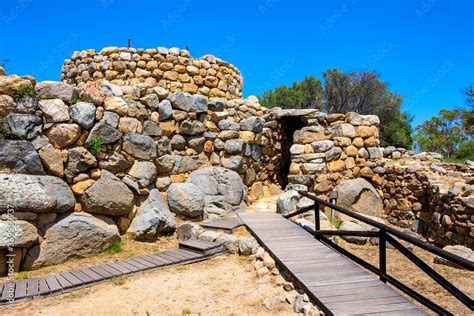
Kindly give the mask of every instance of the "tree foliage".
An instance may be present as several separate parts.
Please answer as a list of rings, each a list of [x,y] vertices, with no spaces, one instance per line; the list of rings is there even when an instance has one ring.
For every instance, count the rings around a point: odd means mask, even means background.
[[[269,108],[276,107],[302,109],[308,108],[321,109],[322,101],[324,95],[324,91],[320,80],[314,77],[306,77],[302,82],[293,82],[292,86],[288,87],[285,85],[277,87],[272,91],[268,91],[264,92],[263,97],[259,98],[262,105]]]
[[[379,116],[381,122],[380,127],[381,146],[393,145],[399,147],[411,148],[413,143],[412,134],[410,123],[411,117],[399,109],[402,102],[402,96],[390,91],[385,82],[379,79],[377,73],[369,71],[344,73],[337,69],[329,69],[322,74],[325,81],[324,89],[319,79],[312,77],[308,77],[301,82],[294,82],[291,87],[284,86],[278,87],[271,91],[266,91],[260,99],[262,105],[269,107],[279,106],[283,108],[314,108],[324,110],[330,113],[339,113],[356,112],[362,114],[374,114]]]

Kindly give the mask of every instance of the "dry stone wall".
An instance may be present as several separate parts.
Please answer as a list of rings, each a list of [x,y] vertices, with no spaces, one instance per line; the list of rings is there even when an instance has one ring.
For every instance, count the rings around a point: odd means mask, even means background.
[[[107,47],[98,52],[92,49],[74,53],[70,59],[65,61],[62,69],[61,80],[72,85],[80,87],[85,83],[93,81],[107,80],[115,84],[131,87],[144,83],[165,89],[171,92],[180,91],[211,97],[220,97],[228,99],[242,98],[242,80],[239,70],[234,66],[211,55],[206,55],[198,59],[192,58],[187,50],[181,50],[177,48],[136,49],[132,48]]]

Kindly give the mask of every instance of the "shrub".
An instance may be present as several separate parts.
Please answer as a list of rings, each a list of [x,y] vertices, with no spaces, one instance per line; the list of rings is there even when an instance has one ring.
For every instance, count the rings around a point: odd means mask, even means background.
[[[102,137],[98,136],[95,136],[91,138],[90,147],[91,153],[94,155],[96,155],[102,151],[102,147],[103,141]]]
[[[123,246],[122,241],[119,241],[115,242],[109,247],[103,251],[104,253],[113,254],[121,252],[123,250]]]
[[[35,96],[36,92],[34,88],[29,86],[20,86],[17,90],[13,92],[12,96],[17,102],[20,100],[24,97],[30,97]]]

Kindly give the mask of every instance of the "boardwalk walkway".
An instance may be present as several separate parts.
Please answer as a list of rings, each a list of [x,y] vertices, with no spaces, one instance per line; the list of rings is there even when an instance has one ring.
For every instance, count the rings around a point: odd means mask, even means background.
[[[287,270],[303,288],[306,292],[327,314],[340,315],[427,315],[429,314],[417,306],[373,275],[319,241],[301,227],[278,214],[272,213],[242,213],[238,215],[262,245],[263,244],[276,261]]]
[[[76,270],[64,272],[41,278],[33,278],[16,281],[12,283],[0,283],[0,304],[10,304],[9,298],[15,297],[11,303],[18,303],[26,300],[43,298],[49,296],[62,294],[96,284],[109,279],[145,271],[154,270],[166,267],[195,262],[204,260],[217,253],[222,252],[222,246],[216,243],[194,240],[188,240],[180,243],[179,249],[175,249],[157,253],[111,262]]]

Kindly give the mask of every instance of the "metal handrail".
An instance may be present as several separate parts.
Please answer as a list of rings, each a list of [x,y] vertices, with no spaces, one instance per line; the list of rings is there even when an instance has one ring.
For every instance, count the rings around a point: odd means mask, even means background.
[[[452,284],[397,241],[391,236],[393,235],[414,245],[435,254],[471,271],[474,270],[474,263],[469,260],[446,251],[386,225],[366,217],[358,213],[348,210],[337,205],[326,201],[304,191],[298,191],[298,193],[314,201],[316,204],[307,206],[292,213],[284,215],[286,219],[306,212],[314,210],[315,214],[315,227],[314,236],[335,250],[372,272],[378,274],[382,282],[388,282],[414,299],[437,313],[441,315],[452,315],[450,312],[408,287],[391,276],[387,274],[386,267],[386,242],[391,244],[406,257],[471,310],[474,310],[474,305],[473,300]],[[379,266],[378,268],[349,252],[327,238],[328,235],[339,236],[354,236],[375,237],[379,237]],[[359,220],[378,229],[378,231],[371,230],[363,231],[342,231],[320,230],[320,205],[324,205],[339,212]],[[336,201],[333,197],[332,201]]]
[[[379,229],[382,229],[393,235],[414,245],[437,255],[446,259],[458,265],[471,271],[474,271],[474,262],[467,259],[444,250],[426,242],[420,240],[416,238],[391,227],[366,217],[358,213],[346,209],[334,204],[330,203],[304,191],[298,191],[298,193],[321,204],[334,209],[339,212],[354,218]],[[290,217],[295,215],[290,215]]]

